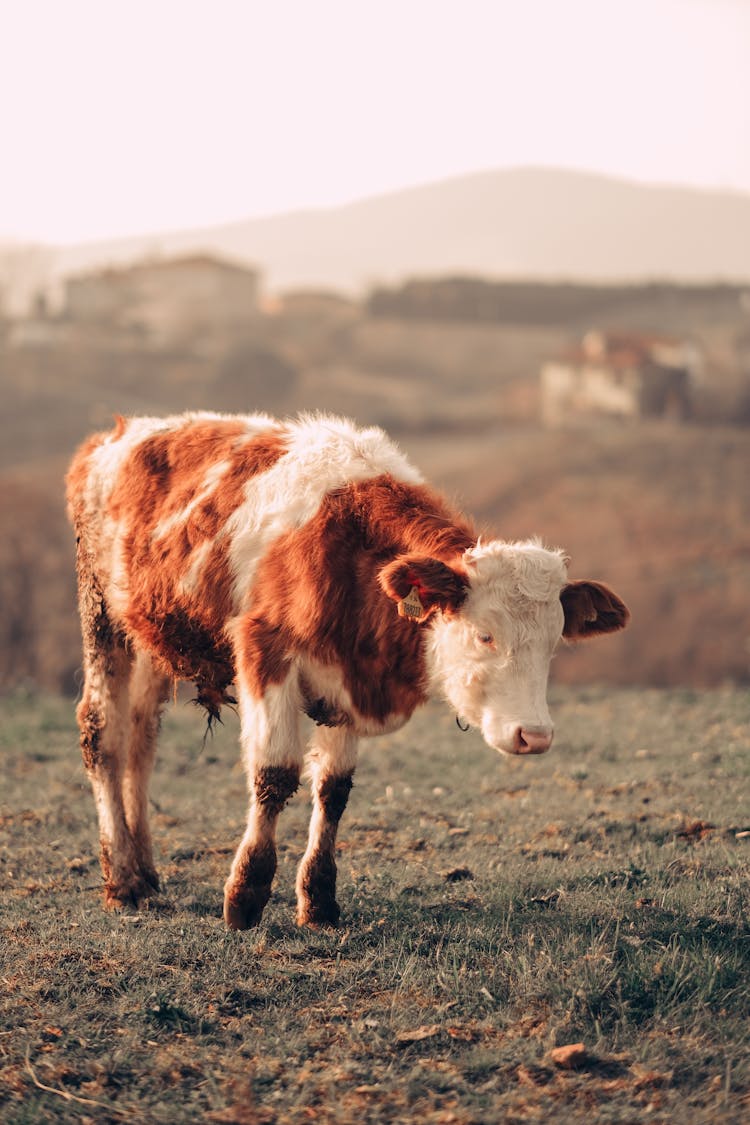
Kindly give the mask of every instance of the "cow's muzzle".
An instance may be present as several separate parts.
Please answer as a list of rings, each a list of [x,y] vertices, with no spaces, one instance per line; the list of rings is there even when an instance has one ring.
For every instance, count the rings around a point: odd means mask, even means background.
[[[507,722],[495,725],[486,716],[482,728],[482,734],[488,745],[502,753],[513,756],[538,755],[548,751],[553,741],[554,729],[551,723],[542,723]]]

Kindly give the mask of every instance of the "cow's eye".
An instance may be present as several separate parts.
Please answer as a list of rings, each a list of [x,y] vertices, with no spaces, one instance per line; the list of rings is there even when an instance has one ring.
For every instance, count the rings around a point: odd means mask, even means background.
[[[490,633],[478,633],[477,636],[480,643],[486,646],[494,646],[494,636]]]

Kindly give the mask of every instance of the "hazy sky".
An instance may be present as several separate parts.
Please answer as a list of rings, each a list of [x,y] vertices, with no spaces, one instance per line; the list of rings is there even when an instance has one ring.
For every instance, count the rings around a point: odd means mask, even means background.
[[[594,170],[641,180],[750,190],[750,0],[272,0],[0,0],[0,235],[65,242],[202,225],[291,209],[334,203],[483,168],[537,164]]]

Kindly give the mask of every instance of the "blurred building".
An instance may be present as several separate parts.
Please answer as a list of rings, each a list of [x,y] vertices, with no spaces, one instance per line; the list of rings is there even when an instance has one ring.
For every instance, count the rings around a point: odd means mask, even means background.
[[[592,329],[583,337],[579,345],[557,359],[544,364],[541,373],[542,418],[545,424],[555,426],[602,416],[618,417],[622,419],[665,418],[680,420],[690,417],[692,383],[700,367],[701,357],[691,342],[667,337],[604,332]]]
[[[259,275],[257,271],[210,255],[193,255],[185,257],[143,262],[124,268],[115,268],[69,277],[65,282],[64,315],[67,320],[82,325],[107,325],[132,332],[157,345],[191,341],[202,333],[223,333],[239,331],[259,314]]]
[[[304,289],[287,290],[268,298],[263,304],[263,309],[268,315],[285,316],[316,319],[326,321],[348,319],[359,315],[360,303],[349,296],[330,290],[308,288]]]

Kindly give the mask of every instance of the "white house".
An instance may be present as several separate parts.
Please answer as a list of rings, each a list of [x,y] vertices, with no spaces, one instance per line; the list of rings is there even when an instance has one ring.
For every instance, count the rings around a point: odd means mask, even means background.
[[[667,337],[590,331],[567,353],[543,365],[541,373],[542,419],[546,425],[555,426],[605,416],[633,419],[652,417],[684,419],[691,413],[691,383],[700,363],[700,355],[692,343]]]

